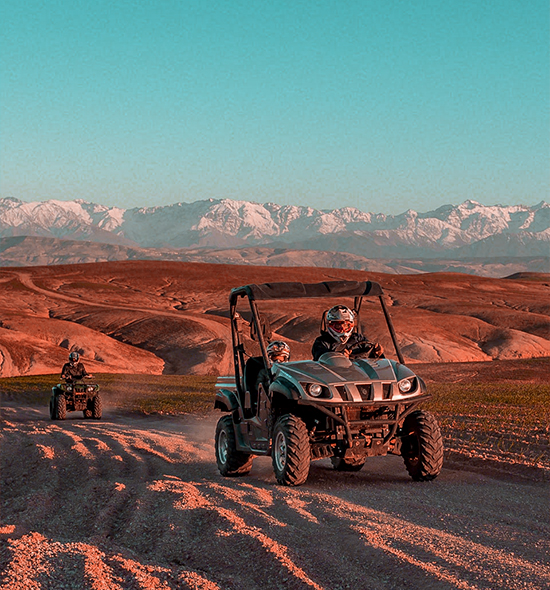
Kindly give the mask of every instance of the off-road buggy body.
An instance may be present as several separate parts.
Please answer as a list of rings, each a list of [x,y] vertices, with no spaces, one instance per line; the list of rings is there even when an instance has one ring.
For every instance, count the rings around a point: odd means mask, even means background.
[[[276,480],[282,485],[300,485],[307,480],[311,460],[330,457],[335,470],[360,471],[368,457],[390,453],[401,454],[412,480],[433,480],[441,471],[443,459],[443,445],[439,427],[433,415],[416,408],[430,397],[422,380],[404,364],[380,285],[371,281],[361,282],[335,281],[315,284],[289,283],[254,284],[232,289],[229,300],[235,371],[234,376],[217,378],[215,407],[227,413],[218,421],[215,443],[218,468],[223,476],[243,475],[251,470],[253,455],[271,455]],[[353,298],[357,320],[355,330],[362,330],[359,316],[363,297],[378,297],[398,359],[349,358],[336,352],[325,353],[318,361],[306,360],[271,364],[266,352],[267,340],[270,335],[269,322],[259,314],[257,302],[270,299],[319,298]],[[249,301],[251,337],[259,344],[261,356],[249,356],[246,351],[237,304],[242,297]],[[264,385],[255,385],[261,369],[268,378]]]
[[[99,393],[99,384],[87,383],[79,380],[77,381],[58,384],[52,388],[52,393],[49,406],[50,410],[50,418],[53,420],[65,420],[67,411],[83,411],[84,418],[88,418],[101,419],[102,413],[102,405]]]

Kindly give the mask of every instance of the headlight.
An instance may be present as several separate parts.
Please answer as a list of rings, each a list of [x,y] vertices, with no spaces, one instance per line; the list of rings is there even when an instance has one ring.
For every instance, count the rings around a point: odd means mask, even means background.
[[[94,392],[94,389],[96,389],[92,386],[88,386],[87,388],[87,392],[90,393]]]
[[[311,396],[316,397],[320,396],[322,393],[323,389],[321,385],[317,384],[309,384],[308,387],[308,392]]]
[[[398,383],[398,385],[400,392],[404,394],[410,392],[413,387],[413,379],[404,379]]]

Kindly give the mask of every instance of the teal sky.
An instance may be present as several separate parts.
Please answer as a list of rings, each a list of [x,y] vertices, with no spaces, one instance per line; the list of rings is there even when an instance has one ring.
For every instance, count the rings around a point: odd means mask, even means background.
[[[219,0],[3,0],[0,10],[0,195],[32,200],[79,198],[121,207],[150,206],[209,198],[227,198],[327,208],[355,206],[368,211],[398,213],[410,208],[423,211],[472,198],[486,204],[533,204],[550,198],[550,9],[547,0],[333,0],[301,1]]]

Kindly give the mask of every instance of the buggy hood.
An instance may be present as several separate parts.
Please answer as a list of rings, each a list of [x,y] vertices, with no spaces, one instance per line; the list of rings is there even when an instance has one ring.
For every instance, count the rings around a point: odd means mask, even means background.
[[[414,376],[413,372],[402,365],[397,366],[397,362],[386,359],[372,359],[366,360],[362,359],[351,361],[342,356],[338,359],[331,359],[327,362],[317,361],[300,361],[288,363],[274,367],[274,372],[277,376],[285,374],[295,381],[302,382],[313,382],[325,385],[332,385],[349,382],[364,383],[376,381],[394,382],[407,376]]]

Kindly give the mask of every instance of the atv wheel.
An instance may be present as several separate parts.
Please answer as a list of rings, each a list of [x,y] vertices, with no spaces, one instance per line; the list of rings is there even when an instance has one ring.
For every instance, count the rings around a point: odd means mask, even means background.
[[[66,400],[65,395],[62,394],[55,396],[53,404],[54,415],[54,419],[62,420],[66,418]]]
[[[308,477],[311,459],[311,452],[308,433],[305,423],[299,418],[291,414],[284,414],[278,418],[275,424],[273,434],[272,462],[275,475],[279,484],[290,486],[302,485]]]
[[[331,456],[331,462],[335,470],[339,471],[356,472],[360,471],[365,463],[365,458],[357,459],[348,459]]]
[[[231,415],[224,415],[218,422],[215,437],[215,449],[217,465],[222,476],[227,477],[239,476],[248,474],[252,467],[253,457],[249,454],[238,451],[236,447],[236,439],[233,421]]]
[[[88,399],[87,402],[87,406],[85,410],[83,410],[83,416],[85,419],[89,419],[93,417],[93,399]]]
[[[402,437],[401,452],[407,471],[414,481],[427,481],[435,479],[441,471],[443,462],[443,443],[439,426],[434,416],[429,412],[418,410],[406,417],[402,430]]]
[[[101,419],[102,415],[102,405],[100,395],[96,394],[92,401],[92,406],[91,417],[98,420]]]

